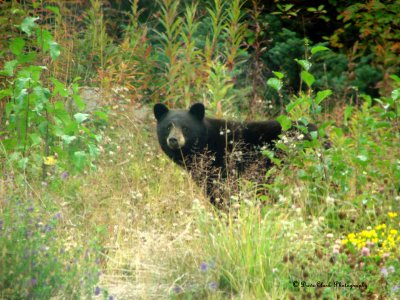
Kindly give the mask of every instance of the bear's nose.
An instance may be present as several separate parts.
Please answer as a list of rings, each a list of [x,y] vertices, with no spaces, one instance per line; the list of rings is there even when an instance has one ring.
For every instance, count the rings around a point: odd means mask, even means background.
[[[168,144],[171,148],[175,149],[179,148],[179,146],[178,139],[174,137],[169,137],[168,140]]]

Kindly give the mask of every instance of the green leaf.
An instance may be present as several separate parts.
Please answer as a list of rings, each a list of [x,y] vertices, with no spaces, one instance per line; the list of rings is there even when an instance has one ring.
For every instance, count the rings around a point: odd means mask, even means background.
[[[44,29],[38,28],[36,29],[37,43],[37,44],[41,46],[43,50],[44,51],[46,52],[50,49],[49,44],[53,39],[53,37],[50,31]]]
[[[33,89],[34,94],[36,94],[38,98],[42,101],[45,101],[49,99],[51,95],[49,89],[39,85]]]
[[[40,145],[42,140],[39,134],[35,133],[32,133],[29,135],[31,140],[32,140],[32,146],[39,145]]]
[[[99,155],[100,151],[98,147],[92,143],[89,143],[88,146],[90,156],[95,157],[97,157]]]
[[[292,123],[291,119],[287,116],[286,115],[282,115],[278,117],[277,120],[280,124],[282,128],[283,131],[285,131],[291,128],[292,124]]]
[[[60,51],[60,47],[55,41],[51,41],[50,43],[49,41],[50,55],[52,59],[53,60],[57,59],[61,52]]]
[[[20,28],[20,30],[24,32],[29,36],[31,36],[32,32],[32,28],[33,29],[38,25],[35,23],[39,18],[37,17],[26,17],[19,26],[16,27]]]
[[[0,100],[5,97],[8,97],[13,95],[13,93],[12,89],[5,89],[3,90],[4,89],[0,90]]]
[[[25,170],[27,168],[29,159],[26,157],[22,157],[24,158],[19,159],[17,163],[18,167],[23,170]]]
[[[311,54],[313,55],[318,52],[330,50],[330,49],[324,46],[316,46],[311,49]]]
[[[319,91],[317,94],[315,98],[315,103],[318,105],[325,99],[331,95],[332,94],[332,90],[328,89],[329,90]]]
[[[346,125],[348,124],[348,120],[351,115],[353,110],[353,106],[350,106],[346,107],[346,108],[344,112],[344,124]]]
[[[77,139],[76,136],[64,135],[62,135],[61,138],[67,145],[71,143],[72,142]]]
[[[106,121],[108,120],[108,116],[105,112],[99,111],[95,111],[94,114],[96,116],[100,119]]]
[[[89,114],[80,113],[76,113],[74,116],[74,117],[78,123],[82,123],[83,122],[89,118]]]
[[[314,76],[310,73],[306,71],[302,71],[301,74],[301,79],[306,83],[309,88],[311,87],[315,80]]]
[[[61,82],[54,78],[51,78],[51,80],[54,84],[54,87],[52,95],[54,96],[55,95],[58,93],[59,93],[59,95],[63,97],[67,97],[68,95],[68,91],[65,85]]]
[[[10,44],[10,49],[13,54],[18,56],[19,55],[21,54],[22,50],[23,50],[25,45],[25,41],[23,38],[19,37],[18,37],[14,39],[13,38]]]
[[[54,113],[55,117],[59,119],[64,125],[64,126],[68,126],[70,124],[71,120],[70,116],[66,110],[65,109],[64,103],[60,101],[58,101],[54,103]]]
[[[85,107],[85,103],[81,98],[79,94],[73,94],[72,97],[79,110],[83,110]]]
[[[25,53],[21,53],[18,57],[18,62],[21,64],[27,63],[31,62],[35,60],[37,55],[36,52],[31,52],[24,54]]]
[[[269,80],[268,78],[267,85],[273,88],[274,89],[279,92],[281,89],[283,85],[281,80],[276,78],[270,78]]]
[[[17,94],[16,95],[16,101],[19,106],[25,105],[24,104],[24,100],[28,94],[28,90],[26,89],[21,89],[19,93]]]
[[[296,62],[306,71],[308,71],[311,67],[312,66],[311,62],[310,62],[307,60],[301,60],[295,59]]]
[[[11,76],[15,75],[14,74],[15,67],[18,65],[18,61],[17,60],[13,60],[11,61],[7,61],[4,65],[4,69],[0,71],[0,75]]]
[[[272,71],[273,74],[279,79],[283,79],[284,75],[283,73],[275,71]]]
[[[312,140],[316,140],[318,136],[318,131],[312,131],[308,134],[310,134]]]
[[[395,101],[400,98],[400,88],[398,89],[396,89],[392,91],[391,96],[394,101]]]
[[[299,98],[295,101],[293,101],[289,103],[286,107],[286,111],[289,113],[292,110],[297,106],[300,105],[306,101],[308,100],[304,98]]]
[[[87,161],[87,154],[83,151],[75,151],[73,155],[73,163],[77,170],[82,171]]]
[[[29,85],[32,81],[30,77],[25,77],[19,76],[15,81],[15,86],[17,89],[15,90],[19,91],[23,89],[29,88]],[[21,75],[20,73],[19,75]]]
[[[399,76],[392,74],[394,75],[390,75],[390,78],[394,80],[395,80],[395,81],[400,83],[400,77]]]
[[[55,6],[45,6],[46,9],[49,10],[59,17],[61,16],[59,8]]]

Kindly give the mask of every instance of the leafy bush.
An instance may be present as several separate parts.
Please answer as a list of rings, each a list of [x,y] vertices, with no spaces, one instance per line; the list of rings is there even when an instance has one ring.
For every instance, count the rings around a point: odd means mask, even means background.
[[[1,124],[4,137],[1,142],[9,157],[8,161],[23,170],[37,171],[42,166],[42,176],[46,177],[46,166],[58,165],[62,169],[82,170],[88,165],[95,167],[92,163],[98,154],[97,144],[102,137],[93,133],[87,122],[92,116],[84,112],[85,104],[79,95],[77,78],[69,87],[53,77],[48,78],[48,67],[40,64],[50,60],[55,61],[60,54],[60,47],[54,40],[51,33],[37,24],[38,18],[32,17],[26,17],[19,26],[22,36],[10,39],[7,55],[8,59],[4,64],[4,68],[0,71],[0,75],[6,79],[4,88],[0,93],[0,99],[5,100],[5,114],[6,122]],[[71,97],[78,111],[68,110],[67,103],[68,97]],[[107,116],[100,112],[96,114],[103,119]]]

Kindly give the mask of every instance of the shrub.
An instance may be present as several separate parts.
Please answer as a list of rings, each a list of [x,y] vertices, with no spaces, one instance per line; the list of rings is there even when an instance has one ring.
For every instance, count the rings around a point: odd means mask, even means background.
[[[18,27],[20,31],[21,36],[11,38],[7,52],[7,59],[2,70],[0,70],[0,76],[6,79],[0,94],[0,100],[5,101],[4,112],[6,121],[1,124],[4,138],[0,141],[8,156],[8,162],[22,170],[38,171],[42,167],[42,178],[46,176],[49,166],[57,165],[63,169],[83,170],[87,166],[94,167],[93,162],[98,154],[97,143],[101,140],[101,135],[96,135],[88,125],[92,116],[84,111],[86,105],[79,95],[78,77],[68,86],[48,74],[49,68],[43,63],[56,60],[61,50],[59,46],[54,40],[51,32],[36,23],[40,19],[36,17],[26,17]],[[67,100],[72,98],[77,111],[68,110]],[[99,118],[105,119],[106,115],[100,112],[95,112]]]

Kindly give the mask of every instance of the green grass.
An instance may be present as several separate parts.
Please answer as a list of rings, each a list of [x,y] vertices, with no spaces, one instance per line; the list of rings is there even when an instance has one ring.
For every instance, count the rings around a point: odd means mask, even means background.
[[[398,216],[390,218],[387,212],[398,211],[398,157],[393,150],[400,137],[394,132],[383,133],[366,128],[354,129],[345,135],[332,131],[331,138],[335,147],[324,151],[319,148],[292,153],[279,169],[275,170],[275,180],[257,194],[253,185],[248,182],[242,185],[239,204],[233,206],[231,210],[215,210],[185,171],[177,167],[162,154],[155,137],[155,126],[150,114],[143,120],[133,118],[132,107],[118,107],[128,110],[113,111],[109,128],[104,133],[103,152],[96,171],[60,179],[50,174],[46,187],[41,182],[30,181],[23,189],[14,184],[13,195],[32,195],[34,205],[42,209],[46,207],[44,199],[48,199],[62,213],[63,221],[54,238],[58,240],[66,236],[68,243],[76,247],[84,245],[90,237],[98,236],[101,276],[98,287],[119,299],[128,299],[133,296],[142,299],[274,299],[306,297],[321,297],[334,298],[339,296],[363,298],[376,295],[391,297],[395,295],[399,276],[398,247],[386,249],[383,256],[380,243],[370,247],[370,254],[365,256],[357,246],[341,243],[348,235],[385,223],[392,229],[398,229]],[[380,143],[379,160],[371,158],[368,165],[360,164],[357,153],[342,150],[357,144],[356,135],[366,136],[365,146],[370,154],[376,143]],[[346,162],[346,168],[353,174],[343,179],[334,168],[343,168],[342,161]],[[367,284],[367,288],[333,287],[335,281],[344,284]],[[350,129],[364,116],[373,117],[365,111],[355,113]],[[322,163],[328,167],[329,181],[325,180],[326,174],[317,166]],[[3,197],[9,195],[12,189],[2,189]],[[304,282],[308,287],[295,287],[295,282]],[[395,270],[385,277],[383,270]],[[321,150],[322,160],[314,159]],[[360,175],[367,171],[366,182]],[[344,180],[348,190],[339,184]],[[320,282],[326,287],[314,287]],[[3,181],[3,186],[9,186],[10,182]],[[304,172],[312,177],[300,176]],[[1,210],[4,218],[5,207]]]

